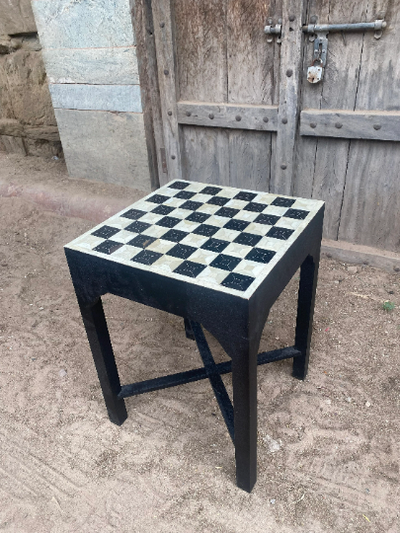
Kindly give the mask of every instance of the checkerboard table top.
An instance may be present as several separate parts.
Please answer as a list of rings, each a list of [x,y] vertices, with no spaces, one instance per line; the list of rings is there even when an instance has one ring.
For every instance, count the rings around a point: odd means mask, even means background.
[[[180,180],[175,180],[131,205],[68,244],[66,248],[143,270],[246,298],[250,297],[256,289],[304,230],[323,205],[322,201],[283,196],[268,193]]]

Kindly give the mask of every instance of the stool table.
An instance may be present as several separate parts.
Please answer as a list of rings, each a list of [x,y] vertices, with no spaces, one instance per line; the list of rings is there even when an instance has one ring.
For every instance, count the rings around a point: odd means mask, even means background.
[[[293,377],[303,380],[307,373],[324,210],[324,202],[176,179],[128,207],[65,246],[65,253],[110,419],[113,423],[121,425],[127,417],[124,398],[205,378],[209,379],[235,447],[237,485],[250,493],[256,480],[257,460],[257,365],[293,357]],[[100,297],[107,292],[183,317],[187,337],[196,340],[205,367],[132,384],[121,385]],[[258,354],[260,339],[270,308],[300,266],[301,266],[294,346]],[[216,364],[208,347],[201,324],[215,337],[232,361]],[[232,372],[233,392],[233,407],[222,381],[221,374]]]

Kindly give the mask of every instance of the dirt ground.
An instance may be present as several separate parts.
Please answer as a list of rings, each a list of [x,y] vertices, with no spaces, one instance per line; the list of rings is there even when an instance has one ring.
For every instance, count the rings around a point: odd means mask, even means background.
[[[258,384],[258,482],[250,495],[235,487],[234,450],[207,380],[127,399],[128,419],[120,428],[109,422],[63,254],[63,245],[94,225],[91,221],[57,215],[20,198],[0,198],[0,531],[18,533],[144,533],[241,533],[400,532],[399,448],[400,436],[400,277],[366,266],[346,265],[325,257],[321,261],[309,374],[303,383],[292,378],[290,360],[259,367]],[[195,344],[184,336],[182,319],[107,294],[104,303],[123,384],[196,367],[201,365]],[[262,350],[293,344],[297,279],[296,275],[272,310],[263,335]],[[218,362],[227,358],[212,337],[207,335]],[[50,162],[47,168],[58,180],[64,169]],[[397,306],[390,312],[381,307],[387,299]],[[223,377],[230,392],[230,376]],[[136,200],[134,192],[125,205]]]

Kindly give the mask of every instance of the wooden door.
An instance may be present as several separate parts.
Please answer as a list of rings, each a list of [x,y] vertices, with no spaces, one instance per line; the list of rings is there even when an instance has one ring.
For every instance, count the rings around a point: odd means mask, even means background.
[[[328,58],[323,81],[315,86],[306,81],[306,69],[312,59],[312,44],[305,38],[303,48],[305,57],[300,90],[301,97],[300,132],[296,147],[296,169],[293,192],[301,196],[320,198],[326,200],[325,236],[334,240],[338,239],[400,252],[400,57],[398,49],[400,42],[400,3],[389,0],[329,0],[310,0],[308,10],[309,16],[316,15],[320,23],[369,22],[384,18],[388,25],[380,39],[374,39],[374,32],[339,34],[331,33],[328,37]]]
[[[152,0],[140,0],[148,6],[147,16],[153,20],[146,32],[154,36],[154,75],[159,91],[152,99],[155,152],[160,184],[179,178],[323,199],[326,203],[325,237],[400,251],[399,182],[400,146],[400,62],[397,48],[400,41],[400,6],[391,0],[219,0]],[[362,22],[383,18],[389,23],[381,39],[376,41],[372,32],[340,34],[329,34],[328,60],[323,81],[315,86],[307,83],[306,72],[312,57],[312,45],[300,27],[308,22],[312,14],[317,16],[320,23]],[[282,19],[281,45],[274,39],[270,44],[263,30],[269,16],[275,23]],[[147,48],[153,46],[147,35]]]

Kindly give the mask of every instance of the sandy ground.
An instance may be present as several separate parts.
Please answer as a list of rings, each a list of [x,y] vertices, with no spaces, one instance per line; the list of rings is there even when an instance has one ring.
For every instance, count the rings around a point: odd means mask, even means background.
[[[259,367],[258,387],[259,479],[251,495],[236,488],[234,478],[234,451],[208,382],[203,381],[127,399],[128,419],[121,428],[109,423],[63,254],[63,245],[94,225],[90,221],[57,215],[19,198],[0,198],[0,531],[20,533],[107,533],[111,532],[238,533],[400,532],[399,502],[400,382],[400,277],[365,266],[350,266],[323,257],[318,288],[310,370],[305,383],[292,379],[289,360]],[[127,383],[201,366],[195,344],[184,336],[182,319],[108,295],[103,299],[123,383]],[[272,310],[263,335],[262,350],[293,344],[297,275]],[[217,361],[227,358],[213,338],[208,335]],[[46,168],[57,179],[64,174],[63,168],[50,162]],[[396,304],[394,311],[384,311],[381,304],[388,299]],[[28,158],[39,173],[44,168],[33,158]],[[126,198],[126,206],[136,200],[135,193]],[[230,392],[230,376],[223,377]]]

